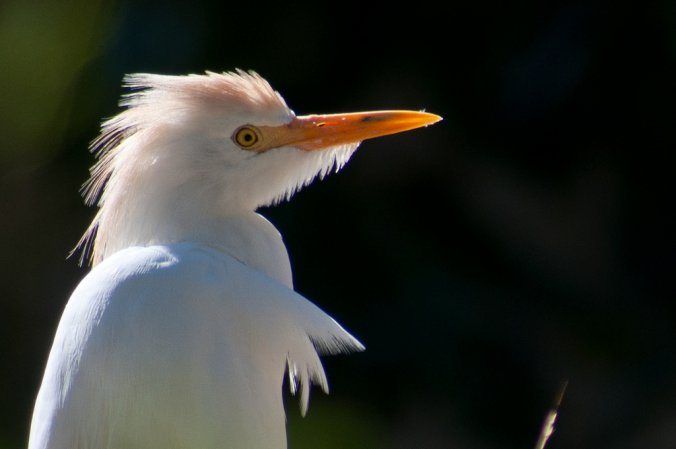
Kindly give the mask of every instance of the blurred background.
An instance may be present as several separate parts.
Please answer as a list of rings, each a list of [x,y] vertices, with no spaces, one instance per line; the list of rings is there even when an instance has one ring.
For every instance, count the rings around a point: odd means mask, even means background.
[[[78,191],[95,159],[86,151],[102,119],[116,113],[122,75],[132,72],[179,74],[253,68],[269,80],[298,114],[385,109],[424,109],[444,116],[444,121],[430,128],[364,143],[344,170],[300,192],[292,202],[261,211],[282,231],[290,252],[298,291],[317,303],[366,344],[366,353],[324,359],[333,391],[328,398],[316,389],[307,418],[300,419],[295,399],[287,397],[290,448],[532,448],[561,381],[570,381],[550,448],[672,448],[676,446],[676,315],[674,287],[676,248],[673,230],[676,15],[674,1],[484,2],[452,1],[442,8],[430,2],[257,2],[209,1],[174,2],[77,0],[69,1],[5,0],[0,5],[0,383],[0,449],[25,448],[32,407],[56,325],[68,296],[87,271],[66,257],[96,212],[82,204]]]

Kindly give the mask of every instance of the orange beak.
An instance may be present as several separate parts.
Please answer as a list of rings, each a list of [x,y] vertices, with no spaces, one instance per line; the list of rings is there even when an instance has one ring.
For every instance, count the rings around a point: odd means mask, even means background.
[[[260,144],[250,149],[260,152],[273,148],[285,146],[292,146],[307,151],[315,151],[329,148],[337,145],[355,143],[368,139],[406,131],[430,125],[442,120],[440,116],[424,112],[408,111],[376,111],[355,113],[301,116],[294,118],[289,124],[277,127],[265,126],[258,127],[262,138]]]

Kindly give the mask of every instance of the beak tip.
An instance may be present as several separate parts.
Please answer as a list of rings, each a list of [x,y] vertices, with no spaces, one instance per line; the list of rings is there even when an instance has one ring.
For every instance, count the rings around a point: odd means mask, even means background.
[[[439,115],[431,113],[429,113],[423,110],[424,111],[419,111],[427,116],[428,116],[429,120],[425,127],[435,124],[443,120],[443,117]]]

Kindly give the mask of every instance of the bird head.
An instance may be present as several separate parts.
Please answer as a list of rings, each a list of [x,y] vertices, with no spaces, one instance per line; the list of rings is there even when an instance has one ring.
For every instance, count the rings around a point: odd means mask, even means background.
[[[162,238],[176,239],[181,230],[204,216],[238,214],[285,199],[317,177],[342,168],[363,140],[432,124],[442,118],[433,114],[410,111],[385,111],[343,114],[296,116],[283,99],[263,78],[252,72],[237,71],[231,73],[179,76],[137,74],[126,76],[125,85],[132,91],[119,103],[126,109],[103,123],[101,135],[90,146],[98,159],[83,190],[87,204],[98,204],[100,210],[79,245],[84,247],[83,257],[94,240],[94,263],[102,258],[116,235],[134,235],[137,241],[125,241],[126,245],[137,244],[162,243]]]

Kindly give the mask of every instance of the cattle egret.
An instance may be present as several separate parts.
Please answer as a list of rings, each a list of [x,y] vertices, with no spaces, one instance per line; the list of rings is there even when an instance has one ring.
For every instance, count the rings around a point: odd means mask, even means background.
[[[442,118],[425,112],[396,111],[296,116],[263,78],[252,72],[179,76],[133,74],[124,79],[131,92],[120,101],[125,110],[103,123],[101,135],[91,145],[98,159],[83,190],[88,204],[97,204],[99,210],[79,245],[95,265],[74,291],[59,323],[33,414],[29,449],[224,449],[278,449],[287,447],[282,391],[286,375],[293,394],[299,393],[301,413],[306,412],[312,382],[328,392],[327,380],[318,355],[363,350],[363,346],[328,315],[293,290],[290,262],[280,234],[256,209],[287,198],[314,179],[344,166],[362,140],[429,125]]]

